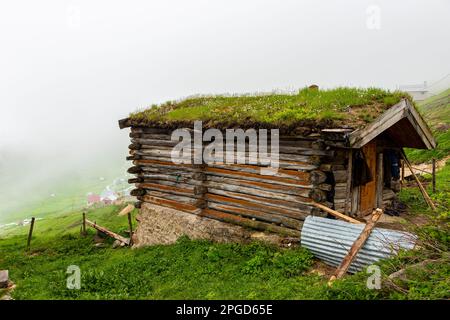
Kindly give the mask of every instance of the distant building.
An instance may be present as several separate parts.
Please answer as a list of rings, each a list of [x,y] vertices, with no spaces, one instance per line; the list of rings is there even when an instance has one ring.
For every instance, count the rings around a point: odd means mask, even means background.
[[[118,199],[118,197],[117,193],[112,190],[108,187],[100,194],[100,199],[103,203],[108,205],[111,204]]]
[[[88,193],[87,199],[87,203],[88,205],[92,205],[96,203],[99,203],[101,200],[100,195],[95,194],[91,193],[89,195]]]
[[[429,91],[427,84],[426,80],[423,84],[407,85],[400,85],[398,90],[406,92],[411,95],[414,101],[420,101],[424,100],[430,96]]]

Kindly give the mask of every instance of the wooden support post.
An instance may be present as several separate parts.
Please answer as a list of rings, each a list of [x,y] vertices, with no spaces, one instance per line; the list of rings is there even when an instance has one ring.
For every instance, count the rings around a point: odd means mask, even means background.
[[[132,219],[131,212],[128,212],[128,218],[129,230],[129,234],[130,238],[129,243],[130,247],[133,243],[133,234]]]
[[[405,160],[401,159],[401,181],[402,185],[404,183],[405,169],[404,161]]]
[[[83,210],[82,217],[82,236],[86,236],[87,232],[86,231],[86,214]]]
[[[432,160],[432,190],[434,194],[436,191],[436,160],[434,157]]]
[[[378,155],[377,162],[377,176],[376,195],[377,195],[376,200],[376,205],[378,208],[382,208],[383,204],[383,157],[383,153],[379,153]]]
[[[321,204],[314,202],[312,202],[313,205],[322,210],[336,217],[351,223],[359,224],[363,223],[359,221],[350,217],[339,212],[329,208]]]
[[[347,175],[346,195],[344,213],[348,215],[352,211],[351,208],[351,200],[350,200],[352,184],[352,173],[353,155],[353,151],[354,150],[350,149],[348,155]],[[350,206],[350,211],[349,208],[349,204]]]
[[[437,209],[423,186],[418,178],[414,172],[412,167],[408,160],[407,160],[406,156],[402,150],[402,156],[411,173],[416,181],[421,192],[424,198],[427,203],[432,209],[434,211]]]
[[[34,227],[35,217],[32,217],[31,220],[29,232],[27,242],[27,250],[30,250],[31,241],[32,237],[32,235]]]
[[[347,254],[344,258],[341,264],[336,270],[335,274],[330,278],[330,282],[336,279],[338,279],[344,276],[357,254],[369,237],[378,220],[379,220],[383,212],[381,209],[378,208],[372,212],[372,217],[366,225],[361,233],[355,241]]]

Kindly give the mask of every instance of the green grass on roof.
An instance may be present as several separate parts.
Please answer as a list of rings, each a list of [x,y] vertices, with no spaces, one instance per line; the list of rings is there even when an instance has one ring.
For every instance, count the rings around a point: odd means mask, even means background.
[[[322,90],[303,88],[296,94],[281,94],[277,93],[271,94],[226,96],[224,95],[191,97],[180,101],[171,101],[158,105],[154,105],[143,111],[132,113],[129,118],[133,121],[157,124],[184,123],[200,120],[212,124],[247,124],[256,123],[274,126],[279,125],[293,125],[301,123],[328,122],[338,122],[342,125],[356,126],[364,124],[372,120],[385,110],[400,101],[404,97],[408,97],[405,93],[396,91],[392,92],[375,88],[362,89],[358,88],[339,88],[327,90]]]

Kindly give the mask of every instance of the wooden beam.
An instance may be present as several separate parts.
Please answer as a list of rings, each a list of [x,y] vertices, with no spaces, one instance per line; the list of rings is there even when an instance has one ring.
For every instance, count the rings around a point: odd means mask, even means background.
[[[346,196],[345,202],[344,213],[348,215],[349,213],[349,203],[351,204],[350,200],[352,183],[352,173],[353,167],[352,169],[353,161],[353,150],[349,150],[348,155],[347,174]]]
[[[334,275],[330,279],[330,281],[341,278],[347,271],[358,252],[362,247],[369,237],[378,220],[379,220],[383,212],[381,209],[377,208],[377,209],[373,211],[371,219],[365,226],[363,230],[351,247],[348,253],[344,258],[341,264],[337,269]]]
[[[434,212],[436,209],[436,208],[434,204],[428,194],[420,181],[417,176],[414,172],[412,167],[405,154],[403,150],[402,150],[401,154],[403,158],[411,173],[416,181],[421,192],[424,198],[424,199],[427,203],[432,209]]]
[[[86,219],[86,224],[103,233],[127,245],[131,244],[130,243],[130,239],[128,239],[113,232],[105,228],[98,225],[94,222],[90,221],[91,220]]]
[[[329,208],[321,204],[314,202],[312,202],[313,205],[322,210],[336,217],[351,223],[357,224],[361,224],[362,222],[359,221],[350,217],[339,212]]]
[[[405,100],[408,107],[409,111],[411,115],[426,137],[431,146],[431,148],[435,148],[437,144],[430,129],[419,113],[411,103],[409,100]]]

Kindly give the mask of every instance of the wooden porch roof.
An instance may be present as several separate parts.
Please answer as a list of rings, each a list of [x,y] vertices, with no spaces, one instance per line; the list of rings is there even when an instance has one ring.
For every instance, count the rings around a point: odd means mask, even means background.
[[[436,142],[429,127],[418,112],[407,99],[402,99],[400,102],[393,106],[385,112],[374,121],[368,125],[349,134],[349,142],[351,148],[360,148],[378,136],[382,134],[389,137],[394,143],[400,147],[406,147],[422,149],[432,149],[436,147]]]

